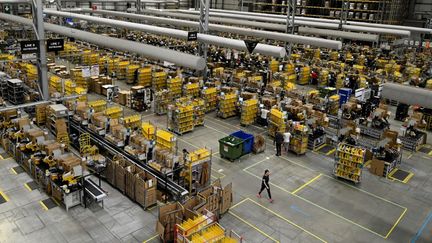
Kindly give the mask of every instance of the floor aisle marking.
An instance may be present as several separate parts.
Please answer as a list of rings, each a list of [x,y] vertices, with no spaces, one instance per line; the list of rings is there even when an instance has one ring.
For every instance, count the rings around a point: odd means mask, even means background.
[[[432,221],[432,212],[430,212],[424,221],[422,225],[416,234],[411,240],[410,243],[415,243],[422,234],[423,231],[426,227],[430,221],[431,219]]]
[[[322,174],[322,176],[326,177],[332,180],[349,187],[354,189],[365,193],[369,195],[382,200],[391,204],[399,207],[402,209],[406,209],[406,207],[379,196],[375,194],[369,192],[354,186],[350,185],[335,178],[326,174]],[[290,159],[281,156],[278,158],[280,158],[298,166],[299,166],[308,170],[311,171],[320,173],[320,171],[318,171],[312,168],[296,162]],[[267,143],[269,144],[274,147],[275,146],[271,143]],[[191,145],[195,147],[197,146],[190,144]],[[269,141],[271,140],[267,139],[265,139]],[[213,122],[216,123],[218,122]]]
[[[336,148],[335,148],[331,150],[325,155],[330,155],[334,153],[336,150]]]
[[[9,201],[9,197],[2,191],[0,191],[0,194],[5,200],[7,203]]]
[[[319,205],[308,200],[307,199],[292,193],[285,189],[273,183],[269,183],[271,184],[277,188],[290,194],[296,197],[329,213],[363,229],[369,232],[381,237],[385,239],[387,238],[389,234],[387,232],[387,236],[385,236],[357,223],[334,212]],[[335,178],[325,174],[322,175],[344,185],[360,191],[379,199],[380,199],[391,204],[399,207],[404,210],[399,218],[401,219],[397,220],[400,221],[404,215],[407,209],[407,208],[403,206],[393,202],[374,194],[358,188],[348,184],[340,181],[336,179]],[[319,171],[295,162],[286,158],[282,157],[278,157],[296,165],[297,165],[303,168],[310,170],[310,171],[319,172]],[[260,177],[244,169],[242,170],[253,176],[259,179],[261,179]],[[395,228],[395,226],[398,221],[394,225]],[[269,141],[271,140],[266,139]]]
[[[207,125],[204,125],[204,127],[208,128],[215,131],[226,135],[231,135],[229,134],[214,128]]]
[[[324,143],[324,144],[319,147],[315,149],[312,150],[314,151],[318,151],[325,147],[326,146],[328,145]]]
[[[156,235],[155,235],[148,239],[142,242],[145,243],[149,242],[159,236],[157,233]]]
[[[428,155],[432,156],[432,152],[431,150],[428,154]]]
[[[387,236],[382,235],[353,221],[347,218],[321,206],[307,199],[292,193],[282,187],[270,182],[271,185],[283,191],[288,193],[293,196],[298,198],[316,207],[333,215],[350,223],[363,229],[380,237],[386,239],[389,235],[387,232]],[[247,173],[261,180],[262,179],[258,176],[246,170],[243,170]],[[399,218],[401,218],[395,223],[398,223],[405,213],[403,212]],[[406,211],[408,209],[404,207],[403,209]]]
[[[17,172],[13,169],[15,168],[12,168],[10,169],[13,174],[17,175]]]
[[[1,156],[3,155],[0,155],[0,160],[4,160],[5,159]]]
[[[26,182],[24,185],[25,188],[31,192],[32,190],[27,184]]]
[[[281,215],[275,212],[267,207],[266,207],[255,201],[249,198],[247,199],[252,202],[262,208],[270,212],[275,215],[279,218],[285,221],[303,231],[317,239],[325,243],[327,243],[327,241],[323,240],[323,239],[307,230],[293,222]]]
[[[236,214],[230,211],[228,213],[232,215],[241,221],[254,229],[264,236],[277,243],[281,243],[270,236],[266,233],[261,230],[249,222],[242,218]]]
[[[391,228],[390,230],[384,238],[387,239],[399,223],[407,211],[408,210],[406,207],[405,209],[398,219],[395,223]]]
[[[245,198],[239,202],[229,208],[232,209],[233,209],[238,206],[245,202],[246,201],[251,199],[248,197],[247,197]]]
[[[40,204],[45,211],[48,211],[48,207],[41,201],[39,201]]]
[[[328,178],[339,183],[347,186],[356,190],[358,190],[376,198],[380,199],[384,201],[399,207],[402,209],[406,209],[406,207],[379,196],[375,194],[369,192],[354,186],[350,185],[335,178],[326,174],[322,174],[323,176]],[[321,173],[318,171],[312,168],[296,162],[290,159],[281,156],[277,157],[280,158],[289,162],[296,165],[306,169],[310,171]],[[269,143],[270,145],[274,147],[275,146],[271,143]],[[269,141],[271,140],[267,139],[265,139]]]
[[[310,184],[322,176],[321,172],[320,174],[315,177],[304,184],[292,192],[292,194],[295,194]]]

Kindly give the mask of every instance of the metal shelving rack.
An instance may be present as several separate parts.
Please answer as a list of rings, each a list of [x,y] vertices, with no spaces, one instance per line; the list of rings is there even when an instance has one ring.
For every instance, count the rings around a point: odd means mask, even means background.
[[[324,18],[335,19],[339,19],[343,11],[343,4],[347,2],[349,3],[347,21],[355,21],[390,24],[396,24],[400,23],[401,18],[404,13],[403,0],[328,0],[324,1],[320,0],[296,0],[296,16]],[[256,0],[252,3],[254,12],[281,14],[286,15],[288,7],[286,1],[278,1],[274,2],[270,0]]]

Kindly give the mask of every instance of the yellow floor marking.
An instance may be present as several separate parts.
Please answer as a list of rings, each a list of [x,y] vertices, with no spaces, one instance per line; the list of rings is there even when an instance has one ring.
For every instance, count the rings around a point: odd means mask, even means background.
[[[24,185],[24,187],[30,191],[31,193],[32,190],[27,184],[26,182]]]
[[[9,199],[7,195],[1,191],[0,190],[0,194],[5,200],[7,203],[9,200]]]
[[[257,231],[261,234],[273,241],[277,243],[281,243],[270,236],[266,233],[261,230],[244,219],[234,213],[230,211],[228,213],[232,215],[244,223],[251,227]]]
[[[324,144],[319,147],[315,149],[314,150],[314,151],[318,151],[325,147],[327,144]]]
[[[405,209],[398,219],[387,234],[384,238],[387,239],[390,235],[401,220],[407,211],[407,208],[405,208]]]
[[[407,159],[410,159],[413,155],[415,153],[410,153],[407,157]]]
[[[399,208],[403,209],[407,208],[401,205],[384,198],[377,195],[364,190],[349,184],[341,181],[333,177],[326,174],[322,174],[323,177],[326,177],[338,183],[342,184],[351,188],[362,192],[379,199],[389,203],[396,206],[401,207]],[[300,164],[288,159],[283,157],[278,157],[285,160],[289,162],[314,172],[321,172]]]
[[[320,206],[304,198],[292,193],[289,191],[273,183],[269,183],[279,189],[288,193],[296,197],[317,207],[329,213],[346,221],[363,229],[380,237],[384,238],[386,237],[376,232],[350,220],[334,212]],[[384,198],[356,187],[340,181],[336,179],[331,176],[324,174],[322,176],[329,178],[335,181],[344,185],[360,191],[365,193],[369,195],[382,200],[391,204],[399,207],[402,209],[407,210],[407,208],[403,206],[388,200]],[[288,159],[283,157],[278,157],[280,158],[294,164],[311,171],[319,172],[314,169],[304,165],[300,164]],[[262,179],[260,177],[250,172],[245,169],[242,170],[258,179]],[[268,145],[273,146],[271,139],[266,138],[267,141],[269,141]],[[230,126],[236,127],[232,125],[222,121],[221,122],[225,123]],[[400,219],[405,215],[402,213]],[[213,123],[217,123],[213,121]],[[256,165],[260,163],[256,163]]]
[[[0,160],[4,160],[4,159],[0,154]]]
[[[321,177],[322,174],[320,174],[318,175],[312,179],[310,180],[306,183],[301,186],[292,192],[292,194],[295,194],[310,184],[316,180]]]
[[[40,204],[44,210],[48,211],[48,207],[41,201],[39,201]]]
[[[56,206],[60,206],[60,203],[56,200],[58,199],[52,198],[51,199],[58,205]]]
[[[229,208],[232,209],[238,206],[251,198],[248,197],[244,199],[234,205]]]
[[[246,170],[255,166],[265,161],[265,160],[269,160],[271,158],[275,156],[273,155],[271,156],[266,158],[251,165],[243,169],[244,170]]]
[[[150,242],[152,240],[158,237],[160,235],[157,234],[148,239],[142,242],[145,243]]]
[[[432,152],[431,150],[428,154],[428,155],[432,156]]]
[[[221,172],[220,172],[213,168],[211,169],[222,176],[218,177],[215,177],[216,179],[220,178],[221,179],[227,176],[223,173]],[[212,176],[213,178],[213,175]]]
[[[229,134],[214,128],[206,125],[203,126],[207,128],[208,128],[217,132],[221,133],[225,135],[229,135]]]
[[[325,155],[330,155],[334,153],[336,150],[336,148],[335,148],[331,150]]]
[[[271,182],[270,183],[271,185],[283,191],[288,193],[293,196],[298,198],[316,207],[333,215],[350,223],[371,233],[383,238],[385,238],[386,237],[382,235],[351,220],[342,216],[313,202],[307,199],[292,193],[284,188],[278,185]],[[246,170],[243,170],[247,173],[259,179],[261,179],[260,177]],[[399,206],[404,210],[408,208],[405,207]],[[322,175],[325,176],[325,174]]]
[[[275,215],[279,218],[285,221],[299,229],[303,231],[317,239],[322,242],[326,242],[324,243],[328,242],[324,240],[323,239],[307,230],[302,227],[291,221],[279,214],[268,208],[253,200],[248,198],[249,200],[250,201],[262,208],[270,212]]]
[[[13,174],[17,175],[17,172],[13,169],[15,168],[12,168],[10,169]]]

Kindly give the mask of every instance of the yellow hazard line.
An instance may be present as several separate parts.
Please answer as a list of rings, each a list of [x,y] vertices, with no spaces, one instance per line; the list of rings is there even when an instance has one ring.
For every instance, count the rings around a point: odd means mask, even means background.
[[[44,210],[48,211],[48,207],[42,202],[44,201],[39,201],[39,202],[41,206]]]
[[[0,194],[5,200],[7,203],[9,200],[9,198],[4,192],[0,191]]]
[[[145,243],[149,242],[153,240],[159,236],[157,233],[156,235],[155,235],[148,239],[142,242]]]
[[[261,234],[273,241],[273,242],[280,243],[280,242],[276,240],[269,235],[258,228],[249,222],[242,218],[236,214],[230,211],[228,213],[232,215],[244,223],[251,227],[257,231]]]
[[[13,169],[15,168],[12,168],[10,169],[13,174],[17,175],[17,172]]]
[[[322,174],[320,174],[318,175],[301,186],[295,190],[290,193],[295,194],[310,184],[315,181],[319,178],[320,178]]]
[[[32,190],[28,185],[26,182],[24,185],[25,188],[31,192]]]
[[[407,211],[407,208],[405,208],[405,209],[395,223],[384,238],[385,239],[387,239],[393,231],[395,228],[399,223]]]
[[[328,241],[323,240],[323,239],[307,230],[302,227],[291,221],[279,214],[268,208],[253,200],[249,199],[249,201],[250,201],[262,208],[275,215],[279,218],[288,223],[303,231],[317,239],[321,241],[326,243]]]
[[[336,150],[336,148],[334,148],[328,152],[327,153],[326,155],[330,155],[334,153]]]

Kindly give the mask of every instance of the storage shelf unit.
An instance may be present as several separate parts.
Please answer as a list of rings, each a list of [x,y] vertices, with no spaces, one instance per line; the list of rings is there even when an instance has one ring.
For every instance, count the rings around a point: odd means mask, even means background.
[[[309,137],[307,127],[304,125],[299,124],[294,126],[291,132],[292,137],[291,137],[289,146],[289,150],[296,154],[297,155],[301,155],[305,154],[307,150]]]
[[[169,95],[169,91],[165,89],[164,90],[156,91],[155,94],[154,105],[155,103],[155,113],[158,115],[162,115],[167,113],[168,105],[171,101],[172,100]]]
[[[358,183],[361,182],[362,173],[362,169],[365,162],[366,152],[364,148],[354,146],[343,143],[340,143],[337,148],[333,173],[335,176]]]
[[[167,80],[167,88],[169,92],[171,97],[173,98],[177,98],[181,96],[182,92],[182,80],[181,78],[177,76],[178,77],[171,78]]]
[[[174,105],[170,105],[168,109],[169,110],[168,115],[168,128],[169,130],[181,135],[194,129],[194,109],[193,105],[186,105],[178,102]]]
[[[133,84],[138,81],[138,77],[140,65],[135,64],[131,64],[126,67],[126,80],[125,80],[127,84]]]
[[[195,83],[191,83],[184,85],[184,90],[183,94],[186,96],[199,97],[200,87],[199,83],[197,82]]]
[[[155,132],[156,130],[154,125],[149,122],[142,122],[141,127],[141,131],[144,137],[148,140],[154,140],[155,138]]]
[[[202,97],[205,101],[206,108],[206,112],[210,112],[215,110],[217,106],[217,94],[218,96],[217,89],[214,87],[210,88],[207,88],[202,91]]]
[[[211,165],[212,153],[210,149],[202,148],[192,152],[188,155],[185,163],[186,173],[185,180],[188,186],[189,192],[193,195],[200,191],[209,185],[211,180],[208,178],[211,178]],[[203,179],[204,176],[207,179]]]
[[[144,66],[138,70],[138,78],[137,85],[143,86],[146,88],[151,87],[152,83],[152,67],[150,66]]]
[[[219,106],[218,116],[225,119],[236,115],[237,113],[237,101],[238,97],[237,94],[225,94],[220,97]]]
[[[274,108],[272,109],[271,109],[269,113],[268,130],[268,134],[272,137],[274,137],[277,131],[282,132],[282,133],[286,131],[286,126],[283,112],[282,112],[279,110]]]
[[[157,130],[156,133],[156,146],[157,146],[164,149],[170,150],[172,151],[176,146],[176,139],[174,135],[174,134],[164,130]]]
[[[244,101],[242,105],[241,112],[240,124],[243,125],[250,125],[254,123],[258,113],[258,100],[256,99],[250,99],[245,101]]]
[[[205,102],[203,99],[197,98],[193,100],[192,103],[194,107],[194,126],[202,126],[204,125],[205,111]]]
[[[16,105],[24,103],[24,85],[22,81],[18,79],[9,79],[7,82],[7,87],[8,95],[7,97],[8,101],[14,105]]]
[[[402,0],[350,0],[347,9],[348,13],[347,20],[366,22],[371,22],[391,24],[395,24],[400,23],[405,11],[406,3]],[[343,5],[344,0],[327,0],[323,1],[309,0],[296,0],[296,16],[312,17],[334,19],[340,19],[341,13],[343,9],[342,3]],[[281,14],[286,15],[287,8],[286,1],[257,0],[252,3],[254,12]]]
[[[152,73],[152,84],[155,91],[159,91],[163,89],[167,88],[167,74],[164,70],[160,70]]]

